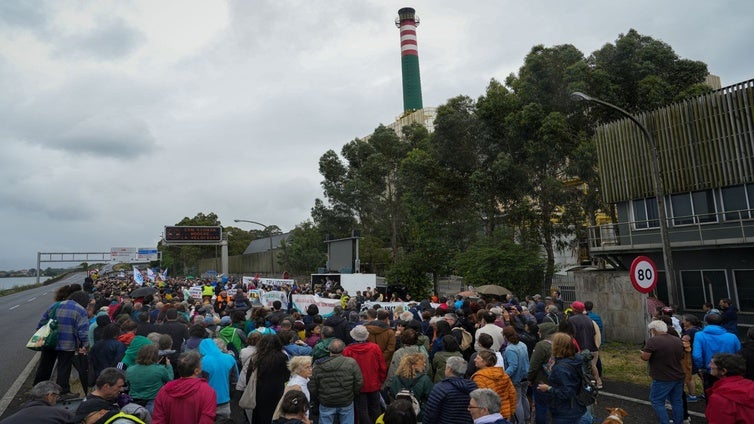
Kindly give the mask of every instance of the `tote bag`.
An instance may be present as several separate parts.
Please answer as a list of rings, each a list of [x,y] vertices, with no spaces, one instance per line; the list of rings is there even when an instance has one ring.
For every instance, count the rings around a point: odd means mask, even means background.
[[[59,302],[54,305],[48,322],[37,330],[36,331],[29,340],[26,345],[27,348],[38,351],[43,350],[54,350],[57,346],[58,336],[59,332],[58,327],[58,323],[56,319],[56,311],[59,305]]]

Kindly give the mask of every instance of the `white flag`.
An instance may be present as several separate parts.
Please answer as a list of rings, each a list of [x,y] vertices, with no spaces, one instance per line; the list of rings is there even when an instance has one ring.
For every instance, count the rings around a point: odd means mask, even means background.
[[[147,275],[148,279],[152,282],[155,282],[156,276],[154,272],[151,268],[147,268]]]
[[[144,280],[143,276],[136,266],[133,266],[133,276],[134,280],[138,285],[142,285],[144,284]]]

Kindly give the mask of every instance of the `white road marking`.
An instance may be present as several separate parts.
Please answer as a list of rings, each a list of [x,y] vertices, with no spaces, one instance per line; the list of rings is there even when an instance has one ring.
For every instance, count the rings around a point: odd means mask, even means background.
[[[27,303],[34,301],[35,299],[36,301],[36,297],[34,297],[29,299],[28,298]]]
[[[11,310],[12,310],[19,307],[21,305],[16,305],[10,308],[8,309]]]

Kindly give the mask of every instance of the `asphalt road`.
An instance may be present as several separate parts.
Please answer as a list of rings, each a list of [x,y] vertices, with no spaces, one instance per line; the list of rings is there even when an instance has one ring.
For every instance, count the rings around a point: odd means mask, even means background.
[[[0,321],[4,327],[0,341],[0,358],[2,362],[0,369],[0,399],[4,398],[14,382],[37,352],[25,348],[25,344],[34,332],[37,324],[44,311],[53,303],[55,292],[59,286],[76,282],[82,284],[85,277],[85,272],[72,274],[60,281],[49,285],[20,292],[0,297]]]

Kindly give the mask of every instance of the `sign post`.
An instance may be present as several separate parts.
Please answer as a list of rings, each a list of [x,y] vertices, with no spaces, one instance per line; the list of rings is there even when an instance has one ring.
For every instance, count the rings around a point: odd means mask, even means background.
[[[633,261],[630,268],[630,278],[634,288],[642,294],[642,307],[644,315],[645,329],[646,329],[650,316],[647,305],[647,301],[648,293],[655,289],[657,282],[657,270],[653,261],[648,256],[638,256]],[[645,330],[645,344],[649,336]]]

